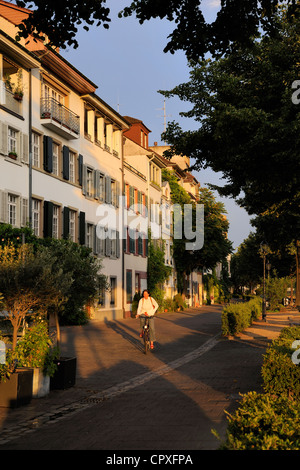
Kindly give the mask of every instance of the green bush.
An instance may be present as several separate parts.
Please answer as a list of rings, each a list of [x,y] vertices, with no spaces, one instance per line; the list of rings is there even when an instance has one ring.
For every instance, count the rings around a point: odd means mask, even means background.
[[[286,395],[275,397],[269,394],[259,394],[256,392],[250,392],[244,396],[240,404],[234,415],[228,415],[229,422],[225,442],[221,447],[222,450],[300,450],[300,428],[299,424],[300,414],[300,403],[295,400],[290,400]]]
[[[242,331],[248,327],[252,324],[253,320],[257,320],[261,314],[261,308],[262,302],[260,297],[251,300],[247,302],[234,304],[229,304],[223,309],[222,316],[222,333],[224,336],[229,335],[234,335]]]
[[[282,330],[278,338],[274,340],[264,355],[263,363],[261,371],[263,380],[263,387],[265,392],[277,395],[285,394],[288,396],[299,399],[300,395],[300,367],[292,361],[292,356],[295,350],[292,347],[294,341],[300,338],[300,327],[287,327]]]
[[[16,360],[19,367],[40,367],[46,375],[52,376],[54,373],[57,367],[54,361],[59,356],[57,348],[52,348],[52,342],[49,336],[48,331],[47,323],[43,321],[40,321],[35,323],[26,331],[24,336],[18,341],[14,354]]]

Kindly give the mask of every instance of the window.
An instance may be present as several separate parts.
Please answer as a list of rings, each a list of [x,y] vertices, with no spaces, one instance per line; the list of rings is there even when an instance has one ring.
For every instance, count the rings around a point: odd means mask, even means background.
[[[100,308],[105,306],[105,288],[103,287],[99,287],[99,292],[98,303],[98,307]]]
[[[59,237],[59,206],[54,205],[53,208],[53,217],[52,234],[53,238],[58,239]]]
[[[14,195],[8,194],[8,223],[12,225],[12,226],[16,226],[17,224],[17,211],[18,197]]]
[[[8,130],[8,152],[13,152],[17,153],[17,138],[18,132],[13,129],[9,127]]]
[[[73,183],[75,183],[75,153],[71,151],[69,153],[69,181]]]
[[[87,169],[87,179],[86,194],[88,197],[92,197],[93,195],[93,170],[88,168]]]
[[[126,270],[126,295],[127,303],[131,303],[132,301],[132,271],[130,270]]]
[[[50,86],[46,83],[43,83],[42,86],[42,92],[43,98],[47,99],[51,99],[55,100],[61,104],[63,105],[64,103],[64,96],[59,92]]]
[[[52,170],[53,174],[58,176],[59,174],[59,145],[55,143],[53,143],[53,165]]]
[[[116,277],[110,277],[110,304],[111,306],[115,306],[116,304]]]
[[[32,204],[32,228],[35,235],[38,236],[40,235],[40,201],[35,199],[33,199]]]
[[[76,212],[72,210],[70,210],[69,213],[69,233],[70,241],[71,239],[74,243],[76,240]]]
[[[89,248],[93,249],[93,238],[94,226],[91,224],[87,224],[86,231],[86,246]]]
[[[40,135],[34,132],[32,134],[32,160],[33,166],[38,167],[40,167]]]
[[[135,273],[135,293],[136,293],[140,292],[140,273]]]

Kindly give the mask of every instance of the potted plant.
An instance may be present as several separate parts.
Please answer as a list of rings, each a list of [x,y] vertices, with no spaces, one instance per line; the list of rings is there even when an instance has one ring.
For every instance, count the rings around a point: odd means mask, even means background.
[[[33,368],[33,376],[32,393],[34,398],[46,396],[50,390],[50,377],[53,376],[57,367],[55,361],[59,356],[57,348],[54,348],[48,332],[48,322],[39,318],[34,320],[33,324],[27,329],[24,335],[19,340],[14,352],[14,357],[19,367],[26,367]]]
[[[12,151],[11,150],[8,154],[9,157],[15,160],[16,160],[18,156],[16,152]]]
[[[0,337],[2,342],[6,346],[5,355],[5,361],[1,361],[0,366],[0,407],[14,408],[23,405],[27,404],[31,401],[32,395],[32,389],[33,369],[27,368],[20,368],[16,367],[16,363],[13,359],[12,349],[10,347],[9,341],[4,337]]]
[[[23,79],[22,73],[22,69],[19,69],[17,75],[17,83],[13,90],[14,96],[14,98],[18,101],[22,101],[23,97],[23,87],[22,83]]]

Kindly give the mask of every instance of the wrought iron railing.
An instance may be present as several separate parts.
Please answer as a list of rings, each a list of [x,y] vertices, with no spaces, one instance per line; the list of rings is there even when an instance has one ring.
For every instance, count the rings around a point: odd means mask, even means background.
[[[80,129],[80,117],[52,97],[41,98],[41,119],[51,119],[57,122],[61,125],[75,133],[79,135]]]

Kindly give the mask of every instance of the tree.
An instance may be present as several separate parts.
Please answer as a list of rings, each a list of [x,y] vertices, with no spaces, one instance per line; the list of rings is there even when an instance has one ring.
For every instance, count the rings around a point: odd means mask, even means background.
[[[67,300],[62,306],[57,308],[61,324],[77,324],[86,323],[87,319],[84,307],[92,303],[101,288],[108,289],[107,278],[101,271],[102,267],[101,260],[93,256],[91,249],[68,240],[45,239],[40,241],[41,244],[48,248],[52,255],[54,260],[54,268],[64,276],[71,277],[72,281],[67,292]]]
[[[16,247],[10,242],[5,246],[0,248],[0,289],[3,296],[4,309],[7,315],[7,319],[11,322],[13,329],[13,340],[12,345],[14,350],[17,343],[17,333],[22,323],[26,316],[41,313],[45,314],[48,308],[57,304],[58,300],[61,304],[65,299],[65,295],[71,281],[59,271],[53,269],[53,264],[55,260],[49,250],[41,248],[36,252],[33,251],[32,246],[26,244]]]
[[[150,292],[151,293],[167,280],[171,274],[171,268],[165,264],[165,258],[164,245],[157,240],[153,241],[151,237],[151,233],[149,233],[148,246],[148,251],[147,274],[147,286]]]
[[[249,287],[251,294],[255,287],[259,284],[263,273],[261,259],[259,256],[259,247],[260,241],[254,232],[249,235],[238,248],[237,252],[232,256],[231,263],[231,269],[232,281],[235,288],[238,289],[245,286]]]
[[[300,131],[299,108],[292,100],[292,84],[300,71],[300,23],[296,20],[287,22],[284,10],[277,18],[277,37],[273,38],[266,34],[251,48],[234,50],[225,59],[201,61],[191,69],[190,82],[178,86],[169,92],[162,92],[167,97],[176,96],[192,104],[192,109],[182,115],[193,118],[201,124],[198,130],[185,132],[175,123],[171,123],[162,138],[173,146],[169,156],[175,154],[188,155],[195,160],[195,168],[200,169],[208,166],[217,172],[222,172],[226,182],[223,187],[215,187],[221,195],[234,197],[247,212],[259,216],[265,233],[268,225],[262,220],[272,219],[273,231],[265,242],[271,243],[280,227],[281,239],[285,239],[286,245],[293,241],[297,245],[300,238],[299,187],[300,168],[299,149]],[[300,248],[297,252],[297,262],[300,267]],[[300,281],[296,290],[300,291]]]
[[[178,290],[182,292],[184,289],[184,283],[185,275],[196,269],[213,269],[218,262],[224,261],[232,249],[231,243],[227,238],[227,233],[229,225],[224,213],[225,213],[224,205],[216,201],[211,190],[204,188],[200,188],[197,204],[204,204],[204,244],[202,248],[197,250],[186,250],[186,244],[187,240],[183,237],[180,239],[174,238],[173,243],[174,248],[173,252],[177,274]],[[180,186],[174,173],[167,170],[163,170],[162,175],[163,179],[168,181],[170,185],[172,203],[181,205],[184,214],[184,205],[187,204],[193,205],[195,210],[195,202],[192,201],[188,193]],[[195,225],[192,230],[195,231]]]
[[[118,14],[125,17],[135,14],[140,23],[155,18],[166,19],[174,23],[174,29],[169,38],[169,42],[163,51],[173,53],[179,50],[183,50],[189,59],[197,60],[208,52],[212,54],[221,54],[227,51],[232,43],[247,45],[252,44],[253,40],[257,35],[260,28],[275,35],[276,29],[275,14],[280,0],[225,0],[221,2],[220,8],[215,20],[211,23],[206,22],[200,0],[175,0],[160,2],[156,0],[128,0],[128,5]],[[82,2],[67,0],[62,0],[58,3],[54,0],[35,0],[31,1],[21,0],[16,0],[17,5],[24,8],[33,8],[28,17],[20,26],[19,36],[27,38],[31,35],[36,38],[47,36],[52,46],[64,48],[68,45],[77,47],[76,34],[79,26],[84,22],[84,29],[88,30],[90,25],[96,24],[108,29],[110,21],[110,11],[106,4],[107,0],[91,0]],[[299,7],[294,0],[287,0],[290,14],[297,12]]]

